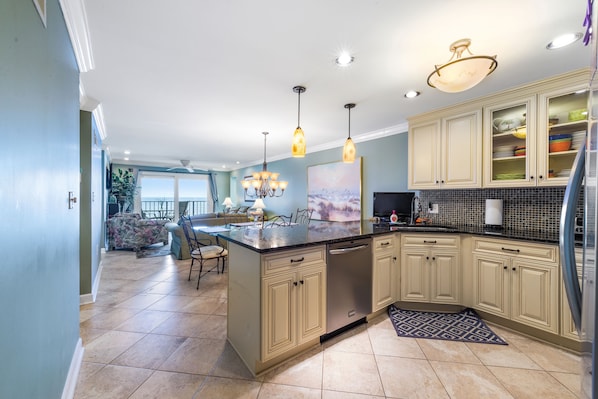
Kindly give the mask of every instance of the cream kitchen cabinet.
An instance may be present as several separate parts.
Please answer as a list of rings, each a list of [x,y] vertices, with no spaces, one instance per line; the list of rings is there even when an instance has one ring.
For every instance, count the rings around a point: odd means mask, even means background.
[[[561,292],[561,327],[560,334],[565,337],[576,341],[580,341],[579,334],[575,326],[571,313],[563,281],[561,280],[560,288]],[[582,284],[583,268],[583,248],[576,248],[575,253],[576,266],[580,284]]]
[[[448,304],[459,304],[461,299],[460,260],[460,252],[459,247],[460,239],[458,235],[431,235],[423,233],[401,235],[401,262],[400,269],[401,277],[400,294],[401,301],[418,302],[426,302]]]
[[[551,139],[559,139],[558,135],[584,135],[587,130],[587,115],[582,112],[587,109],[588,95],[584,88],[587,84],[587,75],[577,73],[567,77],[494,97],[491,102],[484,103],[483,127],[484,135],[484,187],[549,186],[565,185],[577,151],[575,147],[559,151],[550,147]]]
[[[373,237],[373,264],[372,311],[375,312],[395,302],[397,297],[396,293],[398,276],[397,253],[397,247],[394,234],[380,236]]]
[[[482,183],[481,168],[482,162],[481,158],[482,142],[480,137],[482,116],[481,108],[467,111],[457,110],[451,110],[452,113],[439,118],[438,112],[433,117],[427,116],[409,119],[408,146],[408,185],[410,189],[431,189],[480,188]]]
[[[480,238],[476,237],[473,241],[474,308],[522,323],[534,327],[554,333],[558,333],[558,289],[559,271],[557,246],[505,240]]]
[[[227,338],[252,374],[257,375],[306,349],[320,344],[320,337],[326,330],[326,247],[322,245],[308,246],[297,249],[283,249],[262,253],[234,242],[229,242],[228,285]]]
[[[266,361],[282,354],[308,341],[318,338],[325,333],[325,306],[326,266],[323,260],[322,248],[307,253],[303,251],[287,251],[270,256],[264,257],[263,263],[265,272],[262,281],[262,360]]]

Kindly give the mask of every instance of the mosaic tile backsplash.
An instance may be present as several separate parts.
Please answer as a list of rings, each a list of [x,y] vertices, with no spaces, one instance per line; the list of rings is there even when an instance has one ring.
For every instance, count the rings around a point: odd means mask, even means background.
[[[562,203],[565,192],[565,187],[554,187],[552,188],[529,188],[495,189],[445,190],[427,190],[418,192],[422,211],[421,215],[430,219],[432,224],[483,226],[485,222],[485,199],[503,199],[503,227],[518,230],[529,230],[558,233]],[[428,214],[428,207],[429,203],[438,204],[439,214]],[[578,215],[582,214],[583,197],[578,205]]]

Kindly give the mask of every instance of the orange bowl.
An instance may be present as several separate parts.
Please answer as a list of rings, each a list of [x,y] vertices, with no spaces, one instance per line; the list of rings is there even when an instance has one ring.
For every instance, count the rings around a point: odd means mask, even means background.
[[[561,142],[549,143],[549,151],[551,152],[555,152],[568,151],[571,147],[571,141],[565,141]]]

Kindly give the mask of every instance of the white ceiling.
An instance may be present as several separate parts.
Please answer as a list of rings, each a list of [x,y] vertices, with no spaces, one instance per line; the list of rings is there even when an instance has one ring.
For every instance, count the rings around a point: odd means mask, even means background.
[[[297,96],[291,87],[301,84],[308,89],[301,96],[301,124],[306,136],[308,152],[343,143],[348,133],[348,113],[343,104],[351,102],[358,104],[351,112],[351,133],[358,144],[361,135],[403,128],[410,116],[590,65],[590,50],[579,41],[570,47],[551,51],[545,49],[546,44],[557,35],[568,32],[582,32],[587,0],[504,0],[500,1],[436,0],[419,1],[407,0],[201,0],[80,0],[85,12],[94,69],[81,74],[83,94],[101,104],[106,138],[104,142],[114,162],[178,167],[180,159],[188,159],[195,168],[226,170],[261,162],[263,155],[263,131],[268,131],[268,160],[290,156],[291,137],[297,122]],[[477,86],[459,94],[447,94],[427,86],[426,80],[433,67],[450,59],[449,44],[463,37],[472,39],[471,51],[477,55],[497,55],[498,69]],[[342,68],[334,63],[341,50],[349,50],[356,59],[350,67]],[[410,101],[402,95],[411,88],[423,93]],[[123,161],[125,149],[131,151],[129,162]]]

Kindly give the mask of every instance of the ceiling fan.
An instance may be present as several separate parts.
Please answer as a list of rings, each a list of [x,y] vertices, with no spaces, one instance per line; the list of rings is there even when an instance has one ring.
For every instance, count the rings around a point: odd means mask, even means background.
[[[191,167],[190,160],[180,160],[180,162],[182,166],[173,167],[166,170],[169,171],[179,169],[185,169],[189,172],[191,173],[195,172],[196,168],[195,170],[192,166]],[[196,169],[198,170],[200,170],[201,169]]]

